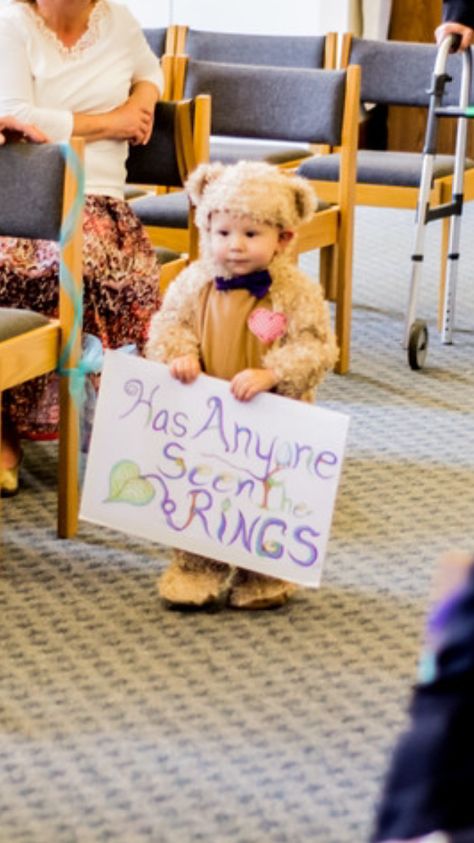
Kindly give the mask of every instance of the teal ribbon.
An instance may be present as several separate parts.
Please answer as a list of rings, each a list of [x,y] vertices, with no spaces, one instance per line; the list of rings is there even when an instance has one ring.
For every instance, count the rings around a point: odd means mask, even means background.
[[[97,374],[102,370],[104,354],[101,342],[97,337],[89,334],[84,334],[82,340],[82,351],[77,366],[67,367],[66,363],[82,328],[83,320],[83,289],[82,278],[80,284],[76,286],[72,275],[63,257],[63,250],[73,236],[77,221],[82,211],[84,198],[84,166],[69,144],[61,144],[60,148],[68,166],[73,170],[77,183],[77,189],[75,198],[67,216],[63,223],[60,236],[61,257],[60,262],[59,283],[69,296],[73,307],[73,322],[70,334],[59,359],[57,370],[58,374],[69,378],[69,391],[78,408],[82,408],[86,399],[86,377],[91,374]],[[136,353],[136,348],[134,344],[129,344],[120,349],[127,353]]]
[[[63,257],[63,251],[72,238],[78,219],[82,212],[84,201],[84,188],[85,178],[83,164],[69,144],[60,144],[60,148],[66,162],[66,166],[71,168],[75,176],[77,184],[76,195],[62,226],[60,237],[61,253],[59,275],[59,283],[69,296],[73,310],[73,322],[70,334],[60,356],[57,370],[60,375],[68,377],[70,393],[78,407],[83,405],[85,397],[85,378],[89,374],[97,370],[97,346],[92,354],[86,347],[76,367],[67,367],[67,361],[82,328],[83,318],[83,287],[82,282],[76,287],[72,274]],[[101,350],[101,343],[97,340]]]

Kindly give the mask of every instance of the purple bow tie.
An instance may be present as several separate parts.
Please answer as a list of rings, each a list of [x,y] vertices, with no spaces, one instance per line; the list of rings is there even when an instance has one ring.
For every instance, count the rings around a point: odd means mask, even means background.
[[[246,289],[258,299],[264,298],[270,287],[272,282],[270,274],[267,270],[262,270],[231,278],[215,277],[215,283],[216,289],[220,291],[226,291],[238,289]]]

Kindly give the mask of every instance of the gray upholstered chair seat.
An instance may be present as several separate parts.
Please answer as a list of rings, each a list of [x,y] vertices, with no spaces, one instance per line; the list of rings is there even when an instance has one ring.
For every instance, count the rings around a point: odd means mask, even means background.
[[[147,195],[147,190],[139,186],[133,185],[126,185],[124,191],[124,197],[126,201],[130,201]]]
[[[135,200],[131,204],[135,212],[145,226],[155,226],[187,229],[188,212],[189,206],[187,195],[183,192],[173,192],[175,193],[151,195]],[[159,261],[163,264],[180,256],[171,250],[162,249],[156,250]],[[318,211],[330,207],[330,203],[318,201]],[[160,254],[163,253],[163,260]]]
[[[145,226],[163,227],[188,229],[189,202],[186,194],[182,191],[177,192],[149,195],[132,201],[131,206],[138,217]]]
[[[417,153],[403,152],[392,152],[369,150],[359,150],[357,157],[357,182],[365,184],[378,184],[409,187],[418,187],[420,183],[422,162],[422,155]],[[330,155],[314,156],[303,162],[298,169],[299,174],[312,180],[327,181],[336,181],[339,173],[339,155],[335,153]],[[438,178],[451,175],[454,169],[454,157],[449,155],[440,155],[435,157],[433,177]],[[469,169],[474,168],[474,161],[468,158],[465,166]]]
[[[0,342],[30,331],[48,323],[49,319],[43,315],[29,310],[22,310],[14,308],[6,308],[0,307]]]
[[[154,250],[158,261],[161,266],[163,266],[169,263],[182,257],[181,253],[172,250],[164,247],[156,247]]]
[[[219,161],[225,164],[231,164],[241,160],[264,160],[269,163],[278,164],[302,159],[313,155],[307,146],[276,141],[255,141],[244,138],[236,138],[224,141],[217,137],[211,137],[210,144],[210,161]]]
[[[317,212],[321,212],[329,209],[334,206],[335,203],[333,203],[317,198],[316,209]]]

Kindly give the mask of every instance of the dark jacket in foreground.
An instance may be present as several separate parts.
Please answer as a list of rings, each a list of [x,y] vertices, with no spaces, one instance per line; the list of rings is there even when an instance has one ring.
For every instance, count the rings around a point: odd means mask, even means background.
[[[428,681],[418,684],[413,691],[408,730],[401,737],[394,753],[379,808],[373,835],[373,841],[414,838],[437,830],[449,832],[452,843],[474,843],[474,565],[464,589],[444,612],[439,642],[433,654],[432,673]]]

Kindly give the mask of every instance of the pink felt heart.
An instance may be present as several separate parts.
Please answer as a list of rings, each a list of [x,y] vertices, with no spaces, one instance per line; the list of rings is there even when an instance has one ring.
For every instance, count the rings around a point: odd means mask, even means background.
[[[288,322],[287,317],[283,312],[274,312],[265,308],[256,308],[249,316],[247,322],[250,331],[263,343],[270,343],[282,337],[286,331]]]

